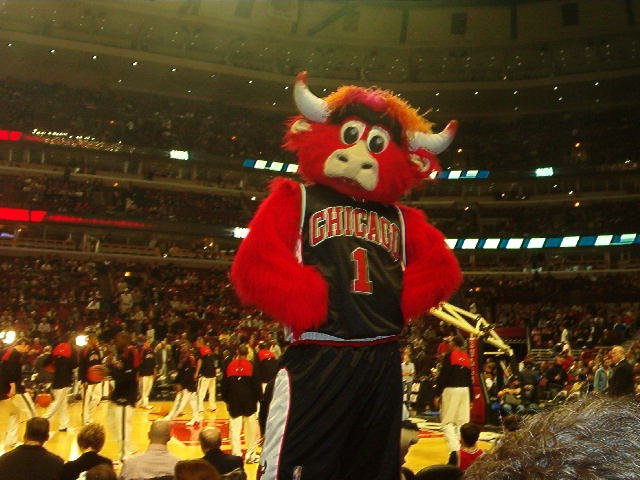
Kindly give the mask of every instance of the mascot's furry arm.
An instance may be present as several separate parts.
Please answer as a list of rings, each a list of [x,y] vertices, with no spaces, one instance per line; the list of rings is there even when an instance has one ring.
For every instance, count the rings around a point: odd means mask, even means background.
[[[402,296],[402,308],[405,322],[427,312],[431,308],[448,299],[458,288],[462,282],[461,272],[456,259],[446,244],[442,233],[427,223],[425,215],[419,210],[402,205],[398,205],[402,212],[405,221],[407,265],[404,274]]]
[[[231,269],[231,279],[238,295],[242,302],[256,305],[263,311],[291,329],[296,334],[324,323],[327,317],[328,301],[328,284],[315,267],[302,265],[298,260],[295,253],[299,235],[301,216],[301,193],[299,183],[280,177],[270,184],[271,192],[259,208],[249,225],[249,233],[240,246]]]

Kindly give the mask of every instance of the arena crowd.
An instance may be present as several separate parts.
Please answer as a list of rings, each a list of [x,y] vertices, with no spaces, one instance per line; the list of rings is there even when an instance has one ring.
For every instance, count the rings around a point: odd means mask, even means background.
[[[108,89],[94,90],[70,87],[65,85],[4,79],[0,83],[0,96],[3,100],[3,108],[0,112],[0,124],[5,128],[29,132],[35,129],[69,132],[75,135],[90,136],[102,141],[119,142],[144,147],[201,151],[233,158],[260,158],[285,161],[291,160],[280,146],[284,128],[282,114],[247,111],[219,104]],[[444,168],[512,170],[515,164],[519,169],[546,166],[578,166],[593,163],[601,165],[640,161],[637,136],[628,134],[639,121],[637,110],[624,108],[609,111],[538,114],[506,120],[486,119],[480,122],[466,121],[452,149],[441,158]],[[527,137],[523,144],[523,131],[536,133]]]

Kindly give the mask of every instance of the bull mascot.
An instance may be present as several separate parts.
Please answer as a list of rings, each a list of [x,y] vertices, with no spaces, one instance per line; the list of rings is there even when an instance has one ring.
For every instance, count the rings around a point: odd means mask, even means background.
[[[308,89],[306,71],[297,75],[293,96],[300,115],[290,120],[283,147],[297,154],[303,184],[282,177],[272,182],[268,196],[259,208],[238,251],[230,274],[238,296],[245,303],[257,306],[289,329],[291,342],[275,380],[268,416],[259,473],[264,479],[399,479],[400,472],[399,451],[402,407],[401,362],[397,338],[405,323],[449,298],[461,284],[461,271],[442,234],[428,223],[422,212],[398,203],[399,198],[439,169],[436,155],[449,147],[458,126],[454,120],[439,134],[431,134],[431,124],[392,92],[345,85],[322,100]]]

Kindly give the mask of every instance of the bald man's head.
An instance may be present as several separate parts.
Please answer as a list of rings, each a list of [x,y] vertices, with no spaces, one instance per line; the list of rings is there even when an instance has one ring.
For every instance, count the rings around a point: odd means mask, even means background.
[[[219,448],[221,444],[221,434],[220,430],[214,427],[210,427],[202,430],[199,435],[199,439],[202,451],[205,453],[209,450]]]
[[[626,351],[622,346],[616,345],[611,349],[610,354],[611,359],[613,364],[615,365],[616,364],[626,357]]]
[[[157,420],[152,423],[148,435],[150,442],[154,444],[167,444],[171,437],[171,429],[169,421],[161,420]]]

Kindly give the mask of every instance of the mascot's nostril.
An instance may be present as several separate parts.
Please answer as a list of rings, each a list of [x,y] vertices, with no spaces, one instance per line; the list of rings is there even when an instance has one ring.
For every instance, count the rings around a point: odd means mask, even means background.
[[[373,168],[373,164],[371,163],[365,163],[360,167],[363,169],[371,169]]]
[[[347,156],[343,154],[339,154],[337,157],[339,161],[346,163],[348,162],[348,158]]]

